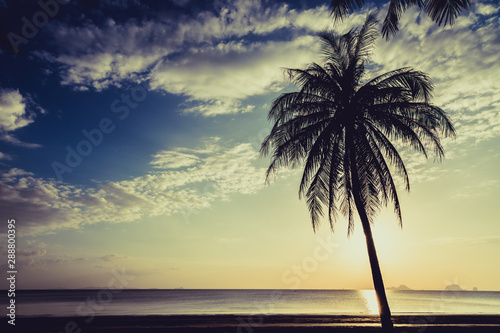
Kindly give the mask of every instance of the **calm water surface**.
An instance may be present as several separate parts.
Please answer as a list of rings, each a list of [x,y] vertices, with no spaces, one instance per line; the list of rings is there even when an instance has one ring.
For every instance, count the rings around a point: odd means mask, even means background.
[[[112,292],[108,290],[45,290],[31,291],[23,290],[16,293],[17,315],[35,316],[46,315],[50,316],[131,315],[213,314],[377,314],[377,305],[374,291],[351,290],[188,290],[125,290]],[[500,314],[500,292],[472,291],[387,291],[392,313],[481,314]]]

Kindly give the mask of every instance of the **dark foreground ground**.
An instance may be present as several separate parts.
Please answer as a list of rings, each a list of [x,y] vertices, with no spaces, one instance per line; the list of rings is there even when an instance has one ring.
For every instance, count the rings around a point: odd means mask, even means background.
[[[382,332],[376,316],[334,316],[312,315],[240,315],[177,315],[173,316],[115,316],[60,318],[54,317],[16,317],[15,326],[7,324],[7,317],[1,327],[8,327],[3,332],[77,333],[92,332],[121,332],[125,333],[138,332],[165,332],[238,333],[280,332],[292,333],[299,332],[347,332],[351,333],[360,332]],[[476,333],[487,332],[496,333],[500,332],[500,315],[450,315],[428,316],[424,315],[408,316],[397,315],[393,317],[395,325],[394,333],[408,333],[467,332]]]

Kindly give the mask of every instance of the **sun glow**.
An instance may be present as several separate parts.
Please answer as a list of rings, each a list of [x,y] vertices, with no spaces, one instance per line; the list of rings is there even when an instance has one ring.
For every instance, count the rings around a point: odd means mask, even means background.
[[[378,302],[377,301],[375,290],[361,290],[362,296],[363,296],[366,308],[367,309],[369,314],[379,314]]]
[[[372,233],[379,262],[383,265],[395,266],[402,260],[401,251],[404,247],[403,240],[402,241],[403,235],[397,224],[381,223],[383,221],[377,221],[380,223],[374,223],[372,226]],[[355,262],[361,265],[364,265],[368,263],[368,256],[365,236],[361,227],[359,227],[354,231],[346,241],[345,246],[345,250],[349,255],[350,262]]]

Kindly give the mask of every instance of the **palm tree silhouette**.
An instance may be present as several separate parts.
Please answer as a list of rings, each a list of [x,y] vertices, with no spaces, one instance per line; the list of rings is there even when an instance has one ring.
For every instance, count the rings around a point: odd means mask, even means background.
[[[286,69],[291,81],[299,87],[300,91],[283,94],[273,101],[268,117],[275,124],[262,144],[261,153],[264,157],[272,150],[271,162],[266,174],[266,181],[280,167],[305,163],[303,174],[299,189],[299,197],[305,196],[312,221],[313,230],[317,227],[323,214],[323,206],[328,207],[328,219],[333,232],[334,221],[339,212],[348,218],[348,231],[352,232],[354,212],[358,213],[364,231],[381,320],[383,328],[392,327],[392,320],[370,226],[381,206],[393,201],[395,213],[401,226],[402,220],[400,205],[390,166],[402,177],[409,192],[409,181],[407,171],[400,155],[391,141],[398,141],[427,156],[427,150],[432,147],[439,160],[445,155],[439,136],[455,136],[454,127],[443,110],[429,103],[433,87],[430,78],[425,74],[408,67],[391,71],[363,83],[364,65],[378,36],[376,14],[369,14],[361,29],[354,29],[343,35],[336,35],[332,32],[324,32],[319,35],[325,59],[323,66],[312,62],[306,69]]]
[[[448,24],[452,25],[461,11],[470,8],[472,0],[391,0],[389,5],[388,12],[383,22],[382,31],[383,36],[388,39],[399,31],[399,21],[402,13],[406,11],[409,7],[416,5],[422,10],[435,22],[440,26],[444,26]],[[344,17],[363,5],[366,0],[332,0],[330,3],[331,14],[335,21],[342,21]]]

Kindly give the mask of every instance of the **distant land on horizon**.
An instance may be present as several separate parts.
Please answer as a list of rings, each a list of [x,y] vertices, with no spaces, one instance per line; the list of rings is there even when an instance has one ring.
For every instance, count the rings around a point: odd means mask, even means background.
[[[414,290],[412,289],[407,286],[402,284],[403,285],[401,285],[397,287],[388,287],[387,290],[400,290],[404,291],[409,290]]]

